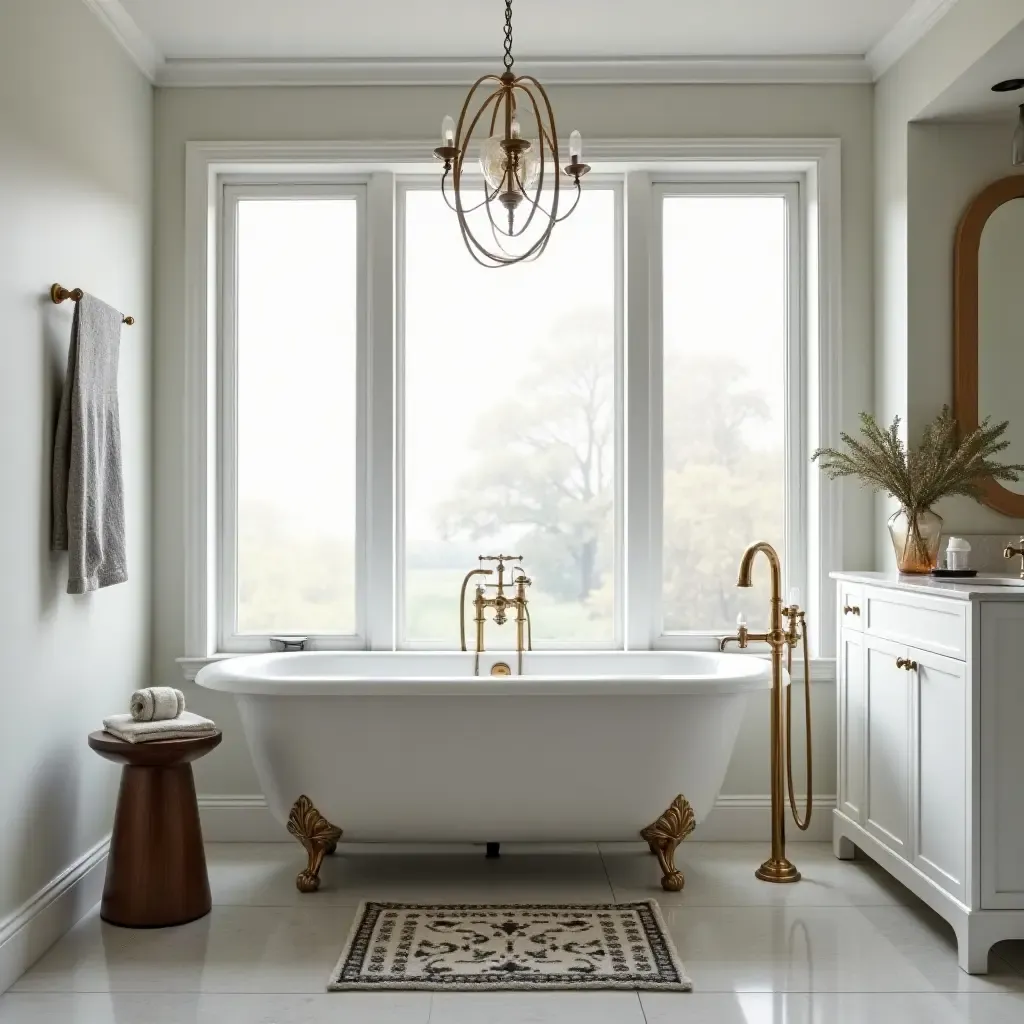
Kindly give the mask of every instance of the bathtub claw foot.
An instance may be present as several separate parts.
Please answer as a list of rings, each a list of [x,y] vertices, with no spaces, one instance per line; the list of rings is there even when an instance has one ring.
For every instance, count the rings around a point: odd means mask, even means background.
[[[333,853],[342,834],[342,830],[329,822],[315,807],[307,796],[301,795],[293,806],[289,816],[287,829],[302,845],[307,852],[308,860],[306,869],[298,874],[295,884],[301,893],[311,893],[317,891],[320,885],[319,873],[325,855]]]
[[[676,868],[674,858],[677,847],[695,829],[695,817],[691,806],[684,796],[679,795],[664,814],[654,823],[641,831],[641,837],[647,842],[652,853],[657,856],[663,875],[661,882],[663,890],[670,892],[678,892],[684,888],[685,882],[683,874]]]

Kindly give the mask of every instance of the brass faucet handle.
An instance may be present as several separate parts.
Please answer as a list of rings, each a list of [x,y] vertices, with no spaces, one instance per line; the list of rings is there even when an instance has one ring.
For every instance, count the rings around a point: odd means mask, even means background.
[[[1022,559],[1020,577],[1024,580],[1024,537],[1020,537],[1020,547],[1016,548],[1011,545],[1006,546],[1003,553],[1005,559],[1009,560],[1020,555]]]

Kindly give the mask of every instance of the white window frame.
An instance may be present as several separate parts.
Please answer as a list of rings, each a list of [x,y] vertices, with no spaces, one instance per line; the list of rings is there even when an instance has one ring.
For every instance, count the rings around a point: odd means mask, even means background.
[[[625,443],[624,302],[625,264],[624,251],[624,180],[622,174],[590,174],[587,179],[588,187],[612,191],[615,197],[615,278],[614,397],[614,449],[615,453],[613,495],[614,514],[612,559],[614,567],[613,608],[613,634],[608,640],[580,641],[534,639],[534,650],[621,650],[624,645],[625,555],[624,538],[626,513],[625,504]],[[395,532],[396,542],[396,606],[397,650],[451,650],[450,642],[409,638],[406,631],[405,482],[405,304],[404,287],[406,271],[405,250],[406,197],[410,191],[437,189],[436,177],[405,175],[396,182],[395,222],[396,226],[396,432],[395,456],[396,498]]]
[[[369,581],[367,542],[368,441],[367,400],[369,379],[368,288],[366,259],[367,239],[367,181],[339,179],[329,183],[273,183],[228,179],[223,186],[220,283],[221,325],[218,349],[218,512],[219,570],[217,577],[218,651],[242,653],[265,651],[268,646],[268,635],[240,633],[237,628],[237,547],[238,529],[237,474],[238,263],[237,254],[239,204],[248,200],[345,199],[356,203],[357,260],[355,369],[356,387],[354,559],[355,563],[355,621],[352,633],[316,635],[315,644],[326,649],[358,649],[366,646],[366,611]],[[279,467],[285,482],[288,467]]]
[[[653,649],[688,649],[708,638],[720,638],[721,631],[702,629],[664,630],[664,559],[663,530],[664,506],[664,440],[663,221],[663,200],[673,196],[765,196],[782,198],[786,204],[786,306],[784,392],[784,468],[785,522],[783,572],[784,596],[793,587],[803,596],[807,592],[806,507],[805,503],[808,458],[805,359],[806,335],[804,314],[809,278],[806,256],[804,187],[799,173],[742,172],[715,176],[653,174],[648,182],[647,236],[649,248],[649,328],[643,335],[649,343],[648,374],[636,374],[630,382],[630,402],[648,411],[649,450],[636,452],[636,501],[647,499],[647,507],[639,510],[650,522],[650,544],[631,554],[631,564],[649,583],[646,613],[639,624]],[[646,482],[641,478],[645,467],[649,474]]]
[[[366,450],[368,462],[379,465],[395,453],[394,319],[396,175],[437,171],[423,156],[434,144],[423,142],[192,142],[186,144],[185,287],[185,558],[183,588],[185,618],[183,670],[191,678],[202,664],[241,652],[224,650],[217,612],[220,570],[218,526],[220,514],[218,392],[221,386],[217,355],[222,320],[218,283],[225,185],[243,182],[365,185],[367,189],[366,402]],[[806,330],[802,373],[806,382],[803,451],[837,442],[841,421],[841,205],[840,144],[838,139],[751,139],[663,140],[595,140],[588,144],[588,158],[597,171],[625,174],[626,320],[623,361],[627,392],[623,530],[630,561],[618,575],[624,590],[625,647],[632,650],[674,645],[707,650],[716,642],[710,634],[659,636],[660,564],[652,565],[653,516],[651,454],[654,440],[646,408],[633,401],[633,388],[652,373],[653,268],[650,249],[652,185],[687,180],[747,180],[760,174],[800,181],[806,288],[800,304]],[[842,564],[840,487],[805,469],[806,605],[816,627],[816,677],[830,677],[835,648],[835,591],[827,573]],[[395,474],[376,473],[365,488],[366,569],[365,606],[359,647],[397,649],[396,611]],[[314,637],[311,646],[334,646]]]

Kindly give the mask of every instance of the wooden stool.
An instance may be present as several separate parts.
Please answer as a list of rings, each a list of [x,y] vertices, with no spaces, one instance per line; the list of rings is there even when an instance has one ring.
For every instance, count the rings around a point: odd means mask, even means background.
[[[191,764],[221,743],[221,732],[197,738],[130,744],[101,731],[89,734],[88,745],[106,759],[123,766],[101,906],[102,920],[123,927],[152,928],[183,924],[208,914],[211,908],[211,897]]]

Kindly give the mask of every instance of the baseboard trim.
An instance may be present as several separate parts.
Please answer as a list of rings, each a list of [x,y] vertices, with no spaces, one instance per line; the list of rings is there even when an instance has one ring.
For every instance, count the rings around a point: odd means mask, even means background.
[[[12,913],[0,921],[0,993],[4,992],[41,957],[43,953],[74,926],[101,898],[110,839],[109,835],[86,852]]]
[[[198,797],[204,839],[214,842],[294,842],[273,818],[261,794],[205,794]],[[771,799],[769,794],[740,795],[722,794],[706,820],[699,825],[692,838],[705,841],[766,841],[771,835]],[[787,826],[787,838],[791,841],[829,842],[832,836],[831,813],[836,806],[835,795],[815,795],[811,826],[806,833]]]
[[[723,793],[706,819],[698,826],[693,835],[693,840],[739,842],[770,840],[771,834],[771,794],[736,795]],[[836,805],[836,795],[816,794],[813,800],[812,820],[807,831],[801,831],[795,827],[787,806],[786,811],[786,837],[788,842],[829,842],[832,836],[832,812]]]

